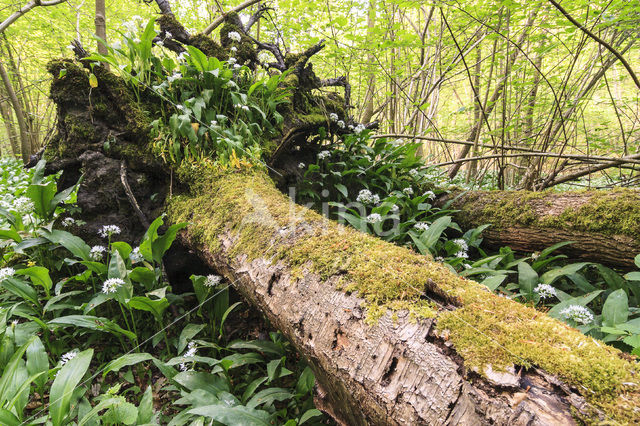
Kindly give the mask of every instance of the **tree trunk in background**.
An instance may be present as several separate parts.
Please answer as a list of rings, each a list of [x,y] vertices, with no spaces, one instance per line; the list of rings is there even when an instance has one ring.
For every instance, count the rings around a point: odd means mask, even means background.
[[[13,156],[17,158],[21,157],[19,137],[14,127],[12,114],[9,105],[3,101],[0,104],[0,114],[4,123],[9,141],[9,142]],[[6,96],[5,90],[0,90],[0,96]]]
[[[483,232],[484,244],[494,248],[508,246],[515,250],[531,253],[563,241],[576,242],[559,250],[573,259],[582,259],[625,268],[634,267],[633,259],[640,251],[640,191],[624,189],[606,191],[554,192],[504,191],[471,191],[450,195],[437,201],[440,206],[453,199],[451,208],[459,210],[455,215],[456,221],[465,229],[474,228],[483,224],[492,224]]]
[[[376,83],[375,62],[375,57],[370,53],[367,60],[368,74],[369,74],[367,86],[367,91],[365,96],[364,109],[360,122],[365,123],[369,123],[374,113],[375,83]],[[371,38],[375,24],[376,10],[375,0],[370,0],[369,5],[367,25],[368,24],[367,36]]]
[[[96,34],[101,40],[98,41],[97,47],[100,54],[104,55],[108,54],[108,49],[104,43],[107,43],[106,26],[106,19],[105,0],[96,0],[95,5],[95,28]]]
[[[16,95],[9,77],[3,64],[0,60],[0,77],[4,85],[10,101],[14,110],[17,119],[20,135],[21,156],[25,165],[28,161],[31,153],[31,143],[26,122],[25,123],[24,114],[20,102]]]

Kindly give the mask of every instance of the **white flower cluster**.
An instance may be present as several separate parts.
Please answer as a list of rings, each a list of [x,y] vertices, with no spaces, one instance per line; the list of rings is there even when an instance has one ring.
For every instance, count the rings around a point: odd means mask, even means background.
[[[177,57],[178,61],[184,61],[189,56],[188,52],[184,51],[186,52],[181,52]]]
[[[60,360],[61,364],[61,365],[65,365],[68,362],[74,358],[78,355],[78,351],[77,350],[73,350],[62,355]]]
[[[337,121],[336,123],[338,126],[339,127],[343,129],[345,128],[345,122],[341,120]]]
[[[380,199],[380,197],[376,194],[372,194],[370,190],[366,189],[362,189],[359,193],[356,199],[356,201],[364,204],[375,204],[379,203]]]
[[[263,64],[267,64],[269,63],[271,59],[271,54],[267,51],[263,50],[259,52],[257,56],[259,62]]]
[[[110,237],[113,235],[117,235],[121,233],[121,228],[116,225],[104,225],[98,232],[98,233],[101,237],[106,238]]]
[[[118,278],[111,278],[106,280],[103,284],[102,291],[105,294],[115,293],[119,287],[125,284],[125,283],[122,279]]]
[[[546,284],[539,283],[535,288],[533,292],[538,293],[538,294],[541,299],[545,299],[557,296],[557,294],[556,290],[553,286]]]
[[[408,195],[413,195],[414,193],[413,188],[411,187],[407,187],[403,189],[403,192]]]
[[[247,105],[237,104],[236,103],[235,108],[241,109],[248,112],[250,109]]]
[[[400,209],[396,204],[393,204],[390,210],[393,213],[398,213]]]
[[[566,319],[585,325],[593,322],[594,318],[592,313],[586,308],[580,305],[571,305],[566,308],[560,311],[560,315]]]
[[[204,285],[208,287],[214,287],[221,283],[222,278],[221,276],[211,274],[207,276]]]
[[[337,122],[339,118],[337,114],[335,113],[330,113],[329,115],[329,119],[334,122]]]
[[[92,260],[98,261],[102,259],[104,252],[106,252],[106,247],[100,245],[96,245],[91,248],[90,252],[90,256]]]
[[[4,281],[6,279],[11,277],[15,274],[15,270],[13,268],[9,267],[5,267],[5,268],[0,269],[0,282]]]
[[[172,75],[167,77],[167,80],[171,83],[182,78],[182,74],[181,73],[176,71]]]
[[[233,65],[237,63],[237,59],[235,57],[232,57],[228,58],[227,62],[231,65]]]
[[[242,41],[241,40],[241,36],[238,32],[234,31],[232,31],[227,34],[227,37],[233,41],[238,42]]]
[[[427,191],[422,195],[427,197],[427,199],[432,200],[436,197],[434,192],[432,191]]]
[[[425,231],[429,229],[429,224],[425,222],[419,222],[415,224],[414,227],[415,228],[421,231]]]
[[[184,358],[194,358],[197,352],[197,348],[195,342],[192,341],[188,343],[187,350],[183,355]],[[185,362],[179,364],[179,369],[184,372],[185,370],[186,372],[188,368]]]
[[[463,239],[460,238],[458,239],[453,240],[453,244],[454,242],[460,249],[460,251],[465,251],[465,253],[468,249],[468,246],[466,241]]]
[[[71,217],[67,217],[63,219],[61,223],[63,227],[69,227],[75,224],[75,220]]]
[[[382,218],[380,214],[376,213],[371,213],[373,214],[368,215],[366,219],[367,221],[368,222],[373,224],[378,223],[382,221]]]
[[[419,174],[418,170],[414,169],[412,169],[409,171],[409,175],[413,178],[417,178]]]
[[[144,256],[140,253],[140,247],[135,247],[129,255],[132,264],[139,263],[143,261],[144,260]]]
[[[14,200],[13,210],[20,214],[27,214],[33,211],[35,207],[33,202],[27,197],[20,197]]]
[[[355,134],[356,134],[360,135],[366,128],[363,124],[358,124],[353,130]]]
[[[299,170],[300,169],[304,169],[306,166],[306,164],[302,162],[301,161],[298,165]]]
[[[331,155],[330,151],[326,150],[322,150],[318,155],[318,159],[322,161],[331,156]]]

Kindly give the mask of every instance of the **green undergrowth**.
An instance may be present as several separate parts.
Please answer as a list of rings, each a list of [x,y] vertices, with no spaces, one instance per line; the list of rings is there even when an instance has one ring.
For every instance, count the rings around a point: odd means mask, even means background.
[[[621,352],[598,342],[574,329],[531,308],[491,294],[480,284],[455,275],[444,266],[424,256],[323,219],[319,214],[292,204],[274,186],[262,172],[239,172],[230,174],[201,174],[199,180],[192,185],[192,195],[180,195],[169,202],[169,214],[173,222],[190,221],[189,233],[213,252],[221,250],[220,236],[226,236],[232,245],[227,250],[232,256],[246,254],[251,258],[265,258],[291,265],[294,278],[301,278],[310,271],[347,292],[355,292],[366,300],[367,321],[372,324],[389,310],[408,309],[414,318],[437,317],[440,332],[448,335],[468,367],[482,370],[489,363],[495,369],[502,369],[510,365],[538,366],[572,384],[591,402],[616,416],[637,416],[633,410],[624,410],[624,405],[637,404],[639,396],[629,392],[637,383],[637,367],[623,358]],[[458,309],[437,313],[435,300],[460,305]],[[614,408],[613,402],[615,398],[622,408]]]
[[[547,191],[542,192],[514,191],[509,193],[490,191],[479,191],[464,195],[460,204],[465,213],[459,219],[466,223],[491,223],[496,227],[523,226],[545,229],[549,228],[590,232],[596,232],[609,235],[625,235],[635,238],[640,234],[640,191],[622,188],[608,191],[577,191],[571,193],[578,195],[582,201],[577,206],[570,202],[566,209],[558,214],[542,215],[536,211],[544,210],[544,206],[551,204],[553,199],[563,196],[557,192]],[[482,209],[473,208],[479,204],[484,205]]]

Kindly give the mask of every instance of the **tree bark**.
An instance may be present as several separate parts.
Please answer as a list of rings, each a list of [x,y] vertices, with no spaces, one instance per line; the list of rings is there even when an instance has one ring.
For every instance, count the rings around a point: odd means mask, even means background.
[[[573,259],[582,259],[625,268],[634,266],[634,258],[640,251],[640,191],[624,189],[606,191],[550,192],[508,191],[474,191],[453,193],[439,200],[438,204],[443,207],[448,201],[452,201],[450,207],[457,210],[454,217],[463,228],[472,228],[489,223],[490,227],[483,231],[484,244],[494,248],[506,246],[521,252],[534,252],[563,241],[575,242],[558,250]]]
[[[0,77],[2,80],[9,97],[9,99],[13,107],[17,120],[20,134],[21,148],[21,154],[23,161],[25,164],[29,161],[29,157],[31,153],[31,147],[30,138],[22,107],[19,100],[16,95],[9,77],[1,61],[0,62]]]

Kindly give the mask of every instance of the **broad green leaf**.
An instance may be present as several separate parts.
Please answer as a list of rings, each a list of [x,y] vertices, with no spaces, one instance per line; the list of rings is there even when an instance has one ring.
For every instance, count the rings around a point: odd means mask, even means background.
[[[36,306],[39,306],[38,295],[35,289],[26,282],[22,280],[12,277],[2,281],[1,286],[5,288],[8,291],[24,300],[29,302]]]
[[[27,347],[26,354],[27,361],[26,362],[26,366],[27,370],[30,375],[35,375],[39,373],[47,373],[49,368],[49,360],[44,346],[41,340],[36,335],[35,338],[31,344]],[[45,384],[47,380],[47,376],[39,376],[35,381],[36,386],[42,388]]]
[[[151,423],[153,419],[154,410],[153,409],[153,400],[152,387],[149,385],[144,393],[139,405],[138,410],[137,424],[142,425]]]
[[[307,410],[300,418],[298,425],[301,425],[305,423],[309,420],[314,417],[322,416],[323,413],[319,410],[314,408],[314,409]]]
[[[504,282],[507,277],[506,275],[496,275],[485,278],[481,283],[487,287],[492,291],[494,291]]]
[[[346,200],[348,197],[348,190],[346,186],[342,184],[338,183],[337,183],[333,185],[345,198]]]
[[[32,184],[27,188],[26,195],[29,198],[33,201],[35,207],[35,211],[42,219],[49,219],[55,208],[51,209],[51,203],[57,192],[57,187],[55,182],[51,182],[44,184]]]
[[[163,255],[169,248],[172,244],[175,239],[178,232],[187,226],[187,222],[171,225],[163,235],[158,237],[152,244],[152,251],[154,260],[159,264],[162,260]]]
[[[442,233],[451,223],[451,216],[444,216],[435,220],[427,230],[423,232],[420,238],[431,252],[433,249],[438,240],[439,240]]]
[[[85,261],[91,261],[90,252],[91,248],[80,238],[71,234],[68,232],[60,230],[53,230],[50,232],[43,231],[42,236],[48,240],[56,244],[60,244],[68,250],[75,256]]]
[[[585,295],[564,300],[554,306],[549,310],[548,315],[549,315],[555,318],[560,318],[560,311],[567,307],[571,305],[578,305],[586,307],[590,302],[601,294],[605,290],[598,290],[593,292],[585,294]]]
[[[205,324],[190,324],[192,323],[186,325],[180,334],[178,344],[177,350],[178,354],[182,353],[186,347],[189,341],[201,331],[205,326]]]
[[[117,372],[122,368],[126,366],[130,366],[146,361],[156,359],[151,354],[145,353],[132,353],[123,355],[116,359],[110,362],[104,367],[103,376],[106,376],[109,372],[113,371]]]
[[[311,392],[315,383],[315,376],[313,372],[308,365],[303,371],[300,376],[297,383],[296,387],[296,391],[298,394],[305,395]]]
[[[2,408],[0,408],[0,424],[8,426],[19,426],[23,424],[23,422],[18,419],[12,412],[6,409]]]
[[[226,425],[243,426],[271,426],[271,417],[268,412],[260,410],[251,409],[244,406],[240,406],[230,407],[224,404],[215,404],[212,405],[194,408],[188,411],[190,413],[205,416]]]
[[[122,397],[117,396],[102,400],[97,404],[88,412],[82,417],[78,423],[78,426],[83,426],[91,422],[94,418],[98,416],[99,412],[117,404],[122,402]]]
[[[135,296],[127,302],[128,306],[134,309],[146,311],[152,313],[155,319],[160,323],[162,323],[162,316],[164,312],[168,307],[169,303],[166,298],[159,299],[153,300],[145,296]]]
[[[543,274],[540,278],[540,282],[547,284],[551,284],[561,277],[574,274],[586,266],[591,265],[591,263],[587,262],[577,263],[567,265],[563,267],[551,270]]]
[[[25,275],[30,277],[33,284],[38,285],[43,287],[47,295],[50,295],[50,290],[53,284],[49,274],[49,270],[47,268],[40,266],[34,266],[27,268],[21,269],[16,271],[16,274]]]
[[[67,315],[69,316],[59,317],[49,321],[48,324],[60,326],[64,327],[71,326],[79,327],[111,333],[116,335],[121,334],[125,336],[131,340],[135,340],[136,336],[134,333],[123,329],[115,323],[106,318],[98,317],[87,315]]]
[[[201,389],[211,393],[211,394],[216,395],[220,392],[225,391],[230,391],[226,380],[218,375],[204,372],[190,371],[177,373],[173,378],[174,381],[186,389],[192,391],[197,389]]]
[[[531,300],[533,297],[534,290],[538,283],[539,282],[538,275],[529,264],[525,262],[518,263],[518,277],[519,287],[522,292],[526,295],[527,300]]]
[[[286,389],[280,388],[267,388],[257,393],[247,402],[246,406],[252,409],[258,407],[259,405],[272,403],[276,401],[283,401],[291,399],[294,395]]]
[[[258,387],[262,384],[268,379],[266,376],[261,376],[263,377],[259,377],[254,380],[246,387],[241,399],[244,404],[247,400],[252,397]]]
[[[93,349],[89,349],[79,353],[65,364],[58,372],[50,390],[50,402],[49,409],[53,426],[61,426],[65,421],[66,416],[69,414],[71,400],[74,390],[79,384],[89,367],[93,354]]]
[[[35,335],[24,344],[16,351],[12,355],[4,369],[2,376],[0,378],[0,406],[4,406],[4,404],[15,396],[15,392],[19,386],[24,380],[23,375],[20,370],[24,367],[24,362],[22,358],[28,347],[34,342],[37,337]]]
[[[624,323],[626,322],[629,314],[628,307],[628,300],[626,292],[622,289],[619,289],[609,294],[602,308],[602,314],[603,324],[607,326],[613,326]]]

